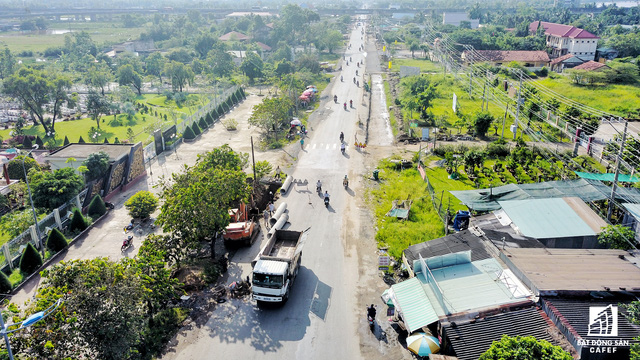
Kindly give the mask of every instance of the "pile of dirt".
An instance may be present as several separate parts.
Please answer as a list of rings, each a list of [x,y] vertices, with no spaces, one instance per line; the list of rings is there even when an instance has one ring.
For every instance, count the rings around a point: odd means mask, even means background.
[[[193,291],[198,291],[204,288],[206,285],[202,277],[202,269],[197,267],[187,267],[182,268],[176,272],[175,276],[180,282],[184,284],[183,289],[188,292]]]

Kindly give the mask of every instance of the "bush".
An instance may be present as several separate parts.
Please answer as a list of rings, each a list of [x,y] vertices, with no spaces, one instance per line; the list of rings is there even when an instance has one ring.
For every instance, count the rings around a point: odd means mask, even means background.
[[[206,123],[210,126],[214,123],[214,121],[211,113],[207,113],[207,114],[204,119],[205,119]]]
[[[154,195],[148,191],[140,191],[135,194],[124,203],[125,207],[129,212],[130,216],[134,218],[140,218],[144,219],[149,217],[158,207],[158,198]]]
[[[79,209],[78,208],[74,208],[72,212],[72,217],[71,222],[69,226],[69,230],[70,232],[74,232],[75,230],[84,231],[88,226],[88,224],[86,220]]]
[[[99,194],[96,194],[91,201],[88,207],[88,215],[95,218],[99,217],[106,213],[107,210],[105,204],[103,200]]]
[[[44,144],[42,140],[39,136],[36,136],[35,143],[38,145],[39,149],[43,149],[44,148]]]
[[[21,257],[19,267],[22,273],[27,274],[32,274],[36,270],[43,264],[43,260],[41,256],[36,249],[31,243],[28,243]]]
[[[12,285],[11,282],[6,274],[2,271],[0,271],[0,293],[10,293],[12,289]]]
[[[201,134],[202,132],[200,128],[196,122],[195,121],[192,125],[192,129],[195,135],[197,136]]]
[[[187,140],[191,140],[195,139],[196,136],[190,126],[187,126],[183,134],[183,138]]]
[[[204,129],[208,128],[209,124],[208,125],[204,118],[205,117],[201,118],[200,119],[198,123],[200,125],[198,126],[202,129]]]
[[[31,149],[33,146],[32,142],[29,137],[30,136],[25,136],[23,141],[22,144],[23,148],[26,149]]]
[[[13,158],[7,165],[7,169],[9,178],[19,180],[25,180],[24,173],[26,169],[27,175],[32,167],[39,171],[40,167],[38,163],[31,157],[24,158],[26,157],[24,155],[20,155]],[[24,168],[23,170],[22,159],[24,159]]]
[[[78,143],[82,144],[86,143],[82,136],[80,136],[78,142]]]
[[[509,155],[510,154],[509,147],[508,145],[504,144],[499,144],[494,142],[487,145],[486,149],[486,153],[489,158],[503,158]]]
[[[68,242],[64,235],[55,227],[50,233],[48,237],[46,245],[48,249],[55,253],[56,253],[64,249],[68,244]]]
[[[211,112],[212,119],[215,120],[219,118],[220,116],[220,114],[218,112],[217,108],[215,109]]]
[[[64,140],[63,145],[68,145],[70,142],[67,136],[65,136]]]

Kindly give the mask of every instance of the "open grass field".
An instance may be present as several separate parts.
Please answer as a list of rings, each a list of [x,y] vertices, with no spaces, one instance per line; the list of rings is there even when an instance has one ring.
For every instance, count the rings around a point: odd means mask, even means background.
[[[548,77],[540,80],[536,80],[535,83],[543,86],[570,99],[603,111],[611,112],[617,115],[624,116],[630,111],[640,108],[640,86],[634,85],[626,85],[618,84],[587,86],[575,84],[567,76],[561,76],[554,79]]]
[[[115,44],[139,38],[140,33],[144,31],[145,27],[129,28],[123,28],[121,23],[101,22],[61,22],[59,23],[50,23],[49,30],[69,30],[75,32],[86,31],[97,45],[109,44]],[[66,34],[49,34],[45,32],[37,33],[0,32],[0,45],[6,45],[12,52],[17,53],[24,51],[32,51],[35,53],[42,53],[46,48],[64,45],[64,41]]]
[[[438,63],[436,63],[429,60],[416,58],[410,59],[402,58],[392,59],[392,66],[391,71],[395,72],[399,72],[401,66],[406,66],[419,67],[422,74],[423,73],[442,73],[443,67]]]
[[[114,115],[102,116],[100,123],[102,135],[94,141],[102,143],[106,137],[112,144],[116,137],[122,142],[128,138],[128,128],[132,129],[134,136],[134,143],[140,141],[146,144],[152,141],[152,137],[146,129],[158,121],[165,123],[180,123],[187,117],[198,110],[202,105],[200,99],[202,95],[194,94],[188,95],[188,99],[182,107],[178,107],[173,100],[167,101],[164,95],[147,94],[137,97],[137,102],[145,104],[150,107],[150,112],[146,114],[137,113],[130,121],[125,114],[116,115],[117,121],[114,122]],[[57,143],[61,145],[66,135],[71,142],[77,142],[81,135],[86,142],[90,141],[89,131],[93,127],[97,127],[96,121],[90,118],[83,118],[79,120],[62,121],[58,120],[55,125]],[[29,135],[37,135],[44,139],[44,131],[41,125],[25,127],[24,132]],[[0,135],[4,139],[10,138],[11,129],[0,130]],[[167,115],[167,121],[164,120],[164,115]],[[158,117],[154,116],[157,111]]]

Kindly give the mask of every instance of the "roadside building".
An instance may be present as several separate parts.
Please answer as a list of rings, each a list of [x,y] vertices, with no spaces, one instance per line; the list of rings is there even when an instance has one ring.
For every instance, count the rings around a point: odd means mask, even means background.
[[[491,50],[474,50],[472,51],[464,51],[461,56],[462,59],[465,63],[470,64],[480,62],[487,62],[494,66],[502,66],[514,62],[525,67],[531,71],[539,70],[543,67],[548,67],[550,62],[548,54],[544,51],[513,51]]]
[[[241,42],[246,41],[250,39],[250,36],[248,36],[242,33],[235,31],[231,31],[219,37],[219,40],[224,42],[229,41],[239,41]]]
[[[603,71],[611,68],[608,66],[606,64],[594,61],[589,61],[575,67],[573,68],[576,70],[597,71]]]
[[[551,60],[550,65],[550,70],[562,74],[563,70],[575,67],[590,60],[587,58],[582,58],[578,56],[574,56],[573,54],[567,54]]]
[[[547,22],[539,21],[535,21],[529,24],[529,30],[531,34],[535,34],[539,28],[543,28],[546,39],[546,46],[550,49],[552,58],[560,57],[567,54],[571,54],[577,56],[583,56],[590,60],[594,60],[599,37],[583,29],[578,28],[574,26]]]

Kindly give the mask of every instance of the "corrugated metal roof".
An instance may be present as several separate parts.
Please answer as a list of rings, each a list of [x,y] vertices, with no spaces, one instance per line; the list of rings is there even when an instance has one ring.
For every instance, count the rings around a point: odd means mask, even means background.
[[[417,260],[419,255],[425,258],[471,250],[471,260],[474,261],[491,258],[491,255],[487,252],[481,239],[468,230],[464,230],[444,237],[413,245],[404,250],[404,255],[412,267],[414,260]]]
[[[523,235],[539,239],[584,236],[595,236],[596,234],[590,226],[561,198],[551,198],[547,199],[536,199],[504,201],[499,201],[499,204]]]
[[[602,300],[548,299],[543,299],[543,307],[551,319],[557,322],[556,325],[561,329],[566,328],[571,329],[569,339],[573,343],[577,342],[578,338],[589,339],[588,334],[589,319],[590,313],[589,309],[591,306],[606,307],[609,305],[617,306],[621,303],[625,304],[629,304],[631,300],[624,301],[613,297],[610,301]],[[631,340],[640,335],[640,326],[636,325],[630,323],[625,316],[622,308],[618,306],[617,326],[618,336],[607,336],[607,340]],[[638,343],[638,341],[632,341],[632,343]]]
[[[282,261],[264,260],[258,260],[254,268],[254,272],[266,274],[282,274],[286,271],[288,263]]]
[[[630,203],[624,203],[622,204],[636,220],[640,220],[640,204]]]
[[[451,323],[445,327],[447,336],[457,356],[461,360],[475,360],[490,347],[493,341],[499,341],[503,334],[511,336],[533,336],[539,339],[543,339],[553,343],[552,339],[547,330],[551,325],[542,316],[536,308],[530,308],[522,310],[491,316],[476,320],[474,323],[456,324],[454,328]]]
[[[415,277],[391,286],[395,295],[395,299],[394,303],[402,314],[402,317],[410,333],[434,322],[438,321],[438,317],[425,293],[422,283]]]

